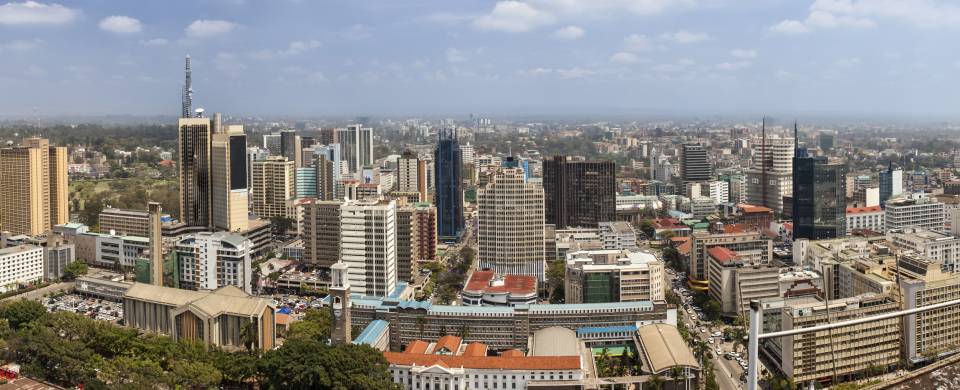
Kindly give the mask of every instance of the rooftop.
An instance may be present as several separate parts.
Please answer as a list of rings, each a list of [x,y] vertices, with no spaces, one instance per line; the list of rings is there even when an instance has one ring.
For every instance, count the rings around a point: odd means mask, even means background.
[[[722,264],[732,260],[740,259],[739,258],[738,254],[734,251],[728,248],[721,246],[714,246],[707,250],[709,255],[718,261]]]
[[[421,354],[396,352],[383,352],[384,357],[391,365],[410,366],[438,366],[450,368],[490,369],[495,370],[576,370],[581,369],[581,361],[579,356],[469,356]]]
[[[875,212],[883,212],[883,209],[879,205],[868,207],[846,207],[846,214],[872,213]]]
[[[575,332],[569,329],[560,327],[549,327],[537,331],[533,334],[530,347],[530,356],[575,356],[579,355],[579,341]]]
[[[520,275],[506,275],[501,279],[496,278],[494,271],[488,270],[478,270],[472,274],[463,291],[492,294],[501,293],[508,293],[514,295],[525,295],[536,294],[537,286],[537,282],[536,277]]]
[[[389,324],[387,321],[381,320],[373,320],[352,342],[354,344],[359,344],[372,345],[380,335],[387,331]]]
[[[640,327],[638,331],[638,335],[645,357],[644,361],[648,363],[653,372],[659,373],[672,367],[681,366],[700,368],[696,359],[692,354],[675,326],[664,324],[654,324]]]

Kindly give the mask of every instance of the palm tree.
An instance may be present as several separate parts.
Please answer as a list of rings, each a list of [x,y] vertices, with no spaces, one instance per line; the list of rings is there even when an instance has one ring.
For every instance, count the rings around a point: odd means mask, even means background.
[[[258,345],[258,330],[256,324],[253,320],[248,319],[240,328],[240,341],[245,347],[248,352],[252,353]]]
[[[663,390],[664,386],[664,379],[659,374],[655,374],[649,378],[648,384],[649,384],[651,389],[656,390]]]
[[[674,388],[676,388],[678,382],[685,377],[684,373],[682,368],[678,366],[675,366],[671,368],[670,372],[670,376],[673,380],[674,384]]]

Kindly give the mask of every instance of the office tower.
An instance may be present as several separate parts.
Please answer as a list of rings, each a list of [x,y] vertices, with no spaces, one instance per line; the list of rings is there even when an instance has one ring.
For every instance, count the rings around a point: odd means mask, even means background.
[[[247,187],[249,188],[251,183],[250,174],[252,170],[252,162],[265,159],[270,155],[266,149],[253,146],[255,147],[248,147],[247,152]]]
[[[665,302],[665,287],[664,263],[650,253],[615,250],[584,250],[567,254],[564,285],[565,304],[644,301],[651,302]]]
[[[943,233],[945,226],[945,205],[934,198],[922,193],[911,193],[887,200],[884,209],[884,220],[886,232],[908,228],[921,228]]]
[[[309,200],[303,204],[303,229],[302,234],[304,245],[303,259],[304,263],[314,267],[328,268],[338,261],[340,257],[340,210],[342,202],[334,201]]]
[[[469,143],[462,145],[461,144],[462,162],[465,165],[474,165],[476,158],[476,152],[474,146]]]
[[[149,256],[150,260],[150,274],[151,276],[150,283],[159,286],[163,286],[163,254],[162,243],[161,207],[160,203],[154,202],[148,202],[148,216],[149,220],[148,227],[149,248],[150,252]]]
[[[684,183],[689,182],[699,182],[708,181],[711,177],[711,167],[709,161],[707,152],[701,144],[683,144],[681,151],[681,177]]]
[[[333,170],[334,180],[338,180],[347,172],[346,165],[341,156],[341,145],[336,143],[334,144],[314,146],[314,157],[323,156],[333,164]]]
[[[211,122],[209,118],[179,118],[178,123],[178,132],[179,158],[178,163],[180,191],[180,220],[188,226],[200,226],[207,227],[211,226],[211,190],[210,176],[211,168],[210,164],[211,152]]]
[[[338,130],[334,128],[325,128],[320,130],[319,136],[317,140],[317,144],[322,145],[339,144]]]
[[[835,140],[835,132],[828,130],[822,130],[818,132],[818,145],[821,150],[825,152],[829,152],[833,148]]]
[[[525,182],[523,170],[518,168],[503,168],[498,171],[486,186],[477,190],[477,195],[479,218],[478,239],[479,249],[478,258],[482,268],[492,268],[499,275],[514,274],[536,276],[540,281],[544,281],[544,251],[545,240],[544,191],[538,184]]]
[[[397,280],[402,281],[411,281],[413,276],[416,272],[416,266],[412,259],[413,245],[412,246],[413,228],[414,209],[408,206],[406,207],[397,207],[396,212],[396,250]]]
[[[294,130],[284,130],[280,132],[280,155],[281,155],[291,161],[295,162],[295,167],[300,167],[301,149],[301,142],[300,137],[296,134]]]
[[[313,164],[316,175],[315,179],[316,187],[315,186],[316,193],[315,197],[320,200],[335,200],[335,185],[337,176],[335,173],[334,163],[328,159],[323,155],[321,155],[316,157]]]
[[[420,159],[412,152],[408,150],[398,159],[397,178],[397,191],[405,193],[420,193],[418,201],[422,202],[427,201],[427,182],[426,161]]]
[[[696,232],[691,235],[691,246],[688,283],[691,289],[706,292],[709,288],[709,271],[708,252],[712,247],[721,246],[737,253],[740,258],[759,264],[767,264],[773,257],[773,243],[771,239],[766,237],[761,232],[753,232],[714,234]]]
[[[414,213],[412,219],[412,225],[411,229],[412,235],[411,241],[412,249],[412,260],[415,264],[432,261],[436,260],[437,250],[437,211],[435,207],[428,202],[413,204]]]
[[[246,136],[241,125],[228,125],[219,133],[213,135],[211,150],[211,188],[212,226],[216,229],[236,232],[246,230],[248,226],[248,219],[249,189],[247,185],[247,150]]]
[[[373,138],[372,129],[361,127],[361,125],[355,124],[342,129],[338,129],[337,137],[341,147],[341,158],[348,163],[349,172],[356,175],[366,166],[372,166],[374,161],[373,152]]]
[[[282,156],[281,149],[281,135],[277,133],[272,134],[267,134],[263,135],[263,148],[267,150],[269,155],[276,156]]]
[[[797,148],[793,162],[793,201],[792,216],[794,224],[794,239],[803,238],[814,240],[843,237],[846,233],[846,170],[844,165],[836,163],[829,163],[825,156],[811,157],[805,148]]]
[[[464,228],[462,176],[462,155],[460,150],[458,136],[455,129],[446,128],[438,131],[438,142],[434,155],[434,162],[436,186],[434,197],[434,203],[437,208],[438,233],[442,241],[452,242],[458,239]]]
[[[295,218],[295,212],[291,201],[295,199],[295,163],[280,156],[273,156],[263,160],[252,162],[251,182],[252,212],[261,218],[284,217]]]
[[[559,229],[570,227],[597,227],[599,222],[608,222],[616,219],[616,167],[612,161],[572,161],[566,156],[554,156],[553,160],[546,160],[543,164],[543,185],[545,201],[545,213],[546,223],[553,224]]]
[[[387,296],[395,290],[397,281],[396,206],[394,201],[348,201],[341,206],[341,238],[340,245],[342,262],[349,267],[347,279],[354,292],[370,296]]]
[[[175,248],[179,270],[179,284],[180,288],[191,290],[213,290],[230,285],[238,287],[249,294],[252,289],[251,249],[253,245],[251,241],[240,235],[227,232],[201,232],[182,236],[177,242]]]
[[[295,176],[295,191],[297,199],[310,198],[317,198],[317,171],[315,167],[311,166],[312,167],[299,167],[295,168],[296,173]]]
[[[794,147],[797,142],[796,138],[791,138],[775,136],[768,136],[765,131],[765,121],[763,122],[761,138],[752,140],[753,150],[753,163],[752,167],[744,171],[747,186],[746,190],[746,203],[771,208],[776,214],[783,214],[785,207],[782,198],[792,196],[793,188],[793,165]]]
[[[216,135],[224,132],[222,121],[222,115],[218,112],[214,112],[211,118],[212,130],[212,134]]]
[[[880,191],[879,200],[881,204],[885,204],[889,199],[899,197],[903,192],[903,172],[899,169],[894,170],[891,162],[888,167],[888,169],[879,173],[879,177]]]
[[[29,138],[24,140],[21,146],[0,149],[0,165],[3,169],[0,173],[0,224],[3,230],[16,234],[38,235],[51,230],[54,225],[62,224],[69,221],[69,208],[67,200],[68,189],[66,160],[67,156],[66,147],[51,147],[48,140],[40,138]]]
[[[192,99],[193,97],[192,82],[191,59],[188,54],[185,58],[185,80],[182,92],[182,101],[181,103],[182,107],[181,118],[189,118],[193,116],[192,105]]]

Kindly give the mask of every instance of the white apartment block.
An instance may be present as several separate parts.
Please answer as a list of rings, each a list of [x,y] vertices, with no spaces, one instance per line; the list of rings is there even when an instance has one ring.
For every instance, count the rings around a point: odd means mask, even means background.
[[[370,296],[386,296],[395,291],[397,280],[396,215],[396,203],[393,199],[389,201],[369,200],[352,200],[343,204],[340,209],[341,231],[340,249],[342,261],[349,266],[347,276],[352,292]]]
[[[915,228],[909,228],[901,231],[891,232],[887,234],[889,241],[897,248],[904,251],[911,251],[929,260],[942,263],[948,271],[953,272],[960,271],[960,238],[934,231]]]
[[[598,225],[600,233],[603,249],[624,250],[639,250],[637,243],[637,233],[633,227],[629,222],[621,221],[615,222],[600,222]]]
[[[201,232],[184,236],[177,241],[176,248],[177,258],[179,267],[181,288],[196,290],[205,290],[212,291],[224,286],[233,285],[251,294],[252,282],[252,273],[250,252],[254,244],[241,235],[224,232]]]
[[[27,245],[18,246],[0,249],[0,293],[15,290],[22,284],[33,282],[40,282],[43,278],[43,248],[38,246]]]
[[[922,193],[915,193],[889,200],[885,205],[885,231],[917,227],[943,233],[945,226],[945,219],[944,204]]]
[[[712,181],[708,183],[709,187],[709,196],[713,199],[715,203],[719,204],[728,203],[730,191],[729,190],[729,183],[725,181]]]
[[[869,230],[881,233],[885,230],[884,218],[885,212],[879,205],[868,207],[850,207],[846,208],[846,221],[847,235],[851,235],[854,230]]]

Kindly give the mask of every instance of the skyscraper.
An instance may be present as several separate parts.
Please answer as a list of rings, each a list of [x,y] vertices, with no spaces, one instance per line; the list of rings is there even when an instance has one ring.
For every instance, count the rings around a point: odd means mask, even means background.
[[[295,162],[295,167],[300,167],[301,150],[300,146],[301,142],[300,137],[296,134],[294,130],[284,130],[280,132],[280,155],[281,155],[291,161]]]
[[[889,162],[888,169],[879,173],[879,199],[881,204],[885,204],[890,198],[895,198],[903,193],[903,175],[901,169],[894,170],[892,166],[892,162]]]
[[[410,193],[416,192],[419,193],[419,202],[427,201],[427,182],[426,161],[419,159],[419,157],[407,149],[397,161],[397,191],[401,192]]]
[[[303,262],[314,267],[328,268],[338,261],[340,257],[340,210],[342,202],[338,201],[329,201],[309,200],[303,204],[303,230],[302,235],[304,242],[304,249]]]
[[[270,155],[277,156],[282,156],[281,149],[281,135],[276,133],[271,134],[267,134],[263,135],[263,148],[267,150]]]
[[[434,156],[435,180],[435,204],[437,208],[437,214],[438,232],[440,240],[447,242],[456,241],[464,229],[462,176],[462,158],[457,134],[455,129],[446,128],[438,131],[438,142]]]
[[[825,156],[809,156],[806,149],[797,147],[793,161],[793,207],[792,211],[794,227],[794,239],[804,238],[813,240],[843,237],[846,233],[846,193],[845,166],[837,163],[829,163]]]
[[[546,160],[543,164],[543,185],[545,200],[545,209],[546,223],[555,225],[559,230],[568,227],[597,227],[599,222],[608,222],[616,219],[616,167],[612,161],[570,161],[568,157],[554,156],[553,160]]]
[[[501,168],[491,179],[490,183],[477,190],[478,212],[478,257],[481,268],[493,268],[498,275],[514,274],[534,276],[543,282],[545,269],[545,236],[544,193],[541,186],[525,181],[523,169],[518,168]]]
[[[768,207],[778,214],[782,214],[784,210],[783,197],[792,195],[793,177],[794,138],[767,135],[764,128],[762,135],[752,141],[753,151],[753,166],[744,171],[747,185],[746,192],[746,200],[748,204]]]
[[[0,149],[0,164],[3,168],[0,172],[0,228],[15,234],[39,235],[51,230],[53,225],[69,222],[67,170],[67,155],[65,147],[51,147],[48,140],[40,138],[29,138],[24,140],[21,146]]]
[[[335,185],[337,176],[335,173],[334,163],[328,159],[325,155],[318,155],[314,161],[314,167],[316,174],[316,198],[322,200],[335,200]]]
[[[362,171],[363,167],[372,165],[374,161],[373,152],[373,137],[371,128],[365,128],[358,124],[354,124],[342,129],[337,129],[337,137],[341,146],[341,158],[348,163],[348,168],[350,173],[357,175]]]
[[[211,150],[212,126],[209,118],[185,118],[178,119],[178,163],[180,191],[180,220],[189,226],[199,226],[208,227],[212,225],[211,210],[210,154]]]
[[[192,107],[192,99],[193,95],[192,84],[191,58],[188,54],[185,58],[185,80],[182,92],[182,101],[181,103],[182,107],[181,118],[189,118],[193,116]]]
[[[295,163],[279,156],[273,156],[263,160],[252,162],[251,184],[252,212],[261,218],[282,217],[295,218],[292,202],[295,198]]]
[[[340,222],[341,236],[340,246],[342,262],[349,266],[348,279],[349,283],[356,293],[373,296],[385,296],[391,294],[396,287],[397,278],[396,217],[396,204],[394,200],[386,201],[348,201],[341,206]]]
[[[220,229],[234,232],[246,230],[248,226],[248,220],[249,189],[247,183],[247,171],[246,152],[247,148],[246,136],[241,125],[228,125],[219,133],[213,135],[211,150],[211,192],[212,226],[216,229]]]
[[[684,183],[691,182],[704,182],[710,180],[711,176],[711,168],[707,153],[703,146],[699,144],[683,144],[681,151],[681,178]]]

